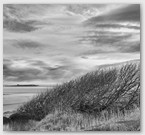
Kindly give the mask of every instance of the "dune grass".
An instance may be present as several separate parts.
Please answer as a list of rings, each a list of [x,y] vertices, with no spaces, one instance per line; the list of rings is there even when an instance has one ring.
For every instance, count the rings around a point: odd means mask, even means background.
[[[26,115],[33,120],[40,121],[38,125],[32,129],[37,130],[55,130],[72,131],[74,128],[74,131],[85,130],[98,130],[96,131],[103,130],[103,131],[110,130],[137,130],[138,124],[136,129],[133,125],[133,128],[125,129],[125,126],[121,128],[117,128],[119,124],[114,123],[114,125],[110,127],[110,124],[106,125],[105,123],[109,123],[111,119],[119,119],[127,117],[130,113],[134,112],[135,108],[140,108],[140,65],[138,64],[129,63],[118,67],[111,68],[113,67],[102,68],[71,81],[55,87],[50,91],[44,92],[38,95],[28,102],[23,105],[19,108],[18,107],[17,113],[22,115]],[[93,126],[89,121],[96,123],[94,127],[97,127],[98,123],[104,121],[104,122],[99,129],[91,128]],[[47,128],[42,128],[43,123],[47,123]],[[59,121],[61,118],[63,124],[55,121]],[[83,126],[78,126],[77,122],[78,123],[82,123]],[[84,126],[84,124],[89,122],[88,126]],[[122,114],[121,118],[119,114]],[[127,119],[123,120],[127,122]],[[120,121],[120,125],[123,125]],[[55,129],[55,127],[58,128],[60,129]],[[104,120],[101,118],[104,117]]]
[[[38,124],[36,123],[38,122],[31,120],[30,120],[26,122],[22,121],[18,121],[20,122],[16,121],[12,122],[8,124],[3,125],[3,130],[6,131],[29,131]]]
[[[37,127],[32,128],[31,131],[136,131],[140,129],[140,110],[137,108],[134,109],[130,111],[126,111],[125,114],[124,114],[120,112],[116,113],[112,113],[110,117],[108,117],[108,112],[106,111],[101,112],[100,117],[97,117],[93,115],[83,114],[82,113],[62,112],[55,111],[55,112],[46,116],[46,118],[39,122],[36,126]]]
[[[78,113],[61,111],[60,110],[56,110],[52,113],[49,114],[43,119],[39,122],[37,121],[33,121],[31,120],[25,123],[22,121],[18,122],[14,122],[4,126],[4,131],[140,131],[140,109],[136,107],[134,109],[130,110],[126,110],[125,113],[119,112],[112,112],[110,116],[107,111],[105,111],[101,112],[99,117],[98,117],[94,115]]]

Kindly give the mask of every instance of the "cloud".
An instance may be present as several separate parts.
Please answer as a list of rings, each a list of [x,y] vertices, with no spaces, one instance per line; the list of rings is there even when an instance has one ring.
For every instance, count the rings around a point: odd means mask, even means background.
[[[90,71],[97,65],[108,63],[115,63],[115,62],[124,60],[138,58],[140,49],[140,12],[139,5],[113,4],[49,4],[8,4],[4,5],[4,45],[4,79],[8,82],[31,82],[35,81],[48,83],[53,81],[55,83],[67,81],[75,77]],[[88,21],[83,22],[84,20]]]
[[[70,4],[66,6],[66,10],[70,12],[66,12],[71,16],[75,15],[73,14],[77,15],[75,14],[83,16],[86,18],[94,16],[94,13],[96,15],[100,13],[99,10],[99,9],[104,7],[107,5],[103,4],[95,4],[97,5],[93,4],[82,4],[84,5],[80,4]]]
[[[19,22],[16,20],[8,19],[10,20],[4,20],[3,23],[3,27],[9,30],[9,31],[22,32],[29,32],[33,31],[37,29],[36,27],[32,26],[33,24],[33,22],[26,22],[22,21],[24,22]]]
[[[89,50],[85,52],[80,54],[81,56],[82,54],[82,58],[87,59],[87,56],[92,55],[102,54],[107,53],[112,53],[116,51],[111,51],[107,49],[108,50],[101,49],[97,49],[97,48],[93,50]]]
[[[43,81],[48,83],[51,82],[55,83],[62,82],[70,80],[73,76],[77,76],[74,74],[80,74],[83,70],[78,67],[78,68],[70,64],[68,64],[66,60],[60,60],[58,64],[48,63],[45,62],[41,60],[37,60],[26,58],[14,58],[16,59],[5,58],[4,60],[3,67],[3,71],[4,81],[7,82],[14,82],[12,83],[19,82],[24,82],[35,81]]]
[[[112,53],[121,53],[119,52],[126,53],[132,53],[136,52],[139,53],[140,49],[139,45],[140,43],[140,5],[138,4],[134,4],[130,5],[126,5],[116,9],[110,10],[110,12],[104,12],[104,14],[101,14],[95,17],[93,17],[83,22],[83,25],[85,29],[87,25],[87,28],[83,35],[84,36],[78,37],[80,44],[86,44],[89,46],[94,46],[94,51],[89,51],[91,50],[84,52],[89,55],[92,53],[92,54],[107,53],[111,52]]]
[[[101,24],[95,24],[95,27],[98,28],[102,29],[109,28],[113,28],[117,29],[122,28],[133,29],[140,30],[140,26],[129,23],[131,24],[127,25],[129,24],[124,25],[126,24],[116,23],[103,23]]]
[[[45,79],[45,77],[43,76],[39,76],[40,72],[41,74],[40,70],[33,68],[35,69],[31,68],[23,69],[24,70],[20,69],[22,70],[17,69],[19,70],[14,70],[9,67],[8,66],[4,64],[4,80],[11,81],[19,81],[17,82],[26,81],[37,80],[41,79]]]
[[[127,6],[124,4],[69,4],[64,6],[66,6],[66,11],[68,11],[67,14],[69,14],[71,16],[76,15],[80,15],[80,17],[81,17],[85,20],[92,17],[101,15],[107,13],[111,11],[119,8],[122,7]]]
[[[44,45],[35,41],[29,40],[14,40],[12,44],[14,47],[22,49],[35,49],[39,48],[39,49],[43,47],[44,47]]]
[[[59,69],[63,67],[56,66],[58,67],[53,67],[46,63],[42,61],[38,60],[30,60],[22,59],[24,60],[18,59],[12,60],[8,59],[4,59],[3,72],[4,70],[4,80],[9,81],[19,82],[24,81],[44,80],[54,79],[55,80],[59,80],[62,76],[63,78],[64,71]]]
[[[30,32],[35,30],[39,28],[35,26],[35,22],[36,23],[38,22],[35,20],[30,19],[32,20],[30,20],[26,18],[26,14],[28,14],[28,11],[24,8],[26,8],[26,5],[22,5],[8,4],[4,4],[3,15],[3,27],[8,30],[14,32]]]
[[[123,8],[118,9],[120,10],[116,9],[115,11],[113,10],[111,10],[113,11],[107,14],[103,14],[99,16],[93,17],[89,19],[84,22],[84,25],[93,25],[97,23],[106,22],[126,22],[124,21],[128,22],[131,21],[135,22],[139,22],[140,20],[140,5],[138,4],[134,4],[127,6]]]
[[[130,37],[131,35],[132,34],[118,35],[110,32],[107,36],[105,31],[104,33],[100,34],[97,33],[97,34],[90,36],[89,34],[86,36],[82,36],[81,39],[83,41],[89,41],[93,44],[92,45],[98,46],[96,45],[100,46],[100,44],[104,45],[108,44],[106,45],[112,45],[114,43],[119,42]]]
[[[140,42],[140,33],[136,32],[125,32],[123,33],[118,30],[118,32],[107,31],[106,29],[101,31],[101,29],[97,31],[90,31],[85,33],[87,34],[79,38],[80,44],[86,44],[86,46],[93,46],[94,48],[84,52],[81,54],[92,54],[107,53],[109,52],[114,53],[122,51],[125,52],[132,53],[131,50],[134,52],[136,47],[136,44],[138,49],[138,45]],[[136,50],[136,52],[139,52],[141,50],[137,49]],[[133,48],[135,49],[132,49]]]
[[[136,53],[140,52],[140,43],[136,42],[138,43],[133,43],[129,45],[128,45],[121,47],[120,45],[120,50],[119,48],[120,52],[127,53]]]
[[[6,4],[4,5],[3,16],[3,23],[4,28],[10,31],[15,32],[30,32],[43,28],[47,28],[55,26],[57,27],[60,25],[67,25],[69,26],[73,24],[78,23],[79,20],[81,20],[81,16],[77,15],[73,15],[73,16],[68,15],[66,10],[66,6],[57,4],[58,5],[48,4],[17,4],[19,5],[13,4]]]

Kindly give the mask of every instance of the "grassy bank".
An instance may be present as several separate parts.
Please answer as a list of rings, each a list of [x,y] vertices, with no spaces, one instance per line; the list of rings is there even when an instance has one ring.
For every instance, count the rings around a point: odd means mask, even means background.
[[[112,112],[110,116],[107,111],[105,111],[101,112],[99,117],[92,115],[79,113],[69,112],[61,112],[57,110],[54,112],[49,114],[43,119],[40,122],[36,121],[30,120],[27,122],[26,123],[22,121],[18,122],[13,122],[10,124],[4,126],[4,130],[7,131],[140,131],[140,109],[138,108],[133,108],[135,109],[127,110],[126,109],[125,113],[119,112]]]
[[[71,81],[55,87],[50,91],[42,93],[38,95],[28,102],[23,105],[17,110],[16,115],[22,115],[26,116],[32,121],[40,121],[38,122],[34,122],[29,130],[38,130],[36,131],[49,130],[76,131],[87,130],[91,131],[92,130],[102,130],[104,131],[109,130],[113,130],[117,131],[120,130],[124,131],[133,130],[139,130],[139,119],[140,113],[139,109],[140,105],[140,65],[133,63],[130,63],[117,66],[112,66],[98,69],[98,70],[87,74],[83,76]],[[138,117],[136,118],[130,118],[130,114]],[[134,127],[130,127],[131,124]]]

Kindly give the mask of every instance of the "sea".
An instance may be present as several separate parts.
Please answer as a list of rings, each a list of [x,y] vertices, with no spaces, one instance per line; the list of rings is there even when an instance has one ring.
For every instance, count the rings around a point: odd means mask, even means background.
[[[24,103],[32,99],[33,97],[42,92],[49,91],[51,91],[49,90],[53,87],[51,86],[45,86],[39,87],[41,86],[33,87],[22,87],[18,86],[20,87],[3,87],[3,112],[15,111],[16,109]]]

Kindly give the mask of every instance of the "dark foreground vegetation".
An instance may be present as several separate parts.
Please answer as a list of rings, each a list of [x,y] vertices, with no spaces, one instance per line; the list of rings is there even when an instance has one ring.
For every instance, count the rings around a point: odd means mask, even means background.
[[[58,86],[54,87],[51,91],[42,93],[38,95],[31,100],[20,107],[16,112],[16,113],[10,116],[10,124],[4,127],[6,131],[7,130],[22,130],[45,131],[107,131],[111,131],[109,130],[118,131],[136,131],[140,130],[140,64],[136,63],[130,63],[126,64],[113,67],[108,67],[102,68],[71,81]],[[18,123],[23,123],[21,128]],[[23,125],[25,122],[25,126]]]

